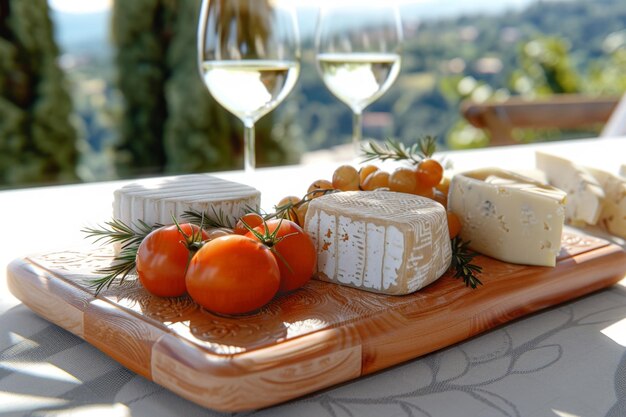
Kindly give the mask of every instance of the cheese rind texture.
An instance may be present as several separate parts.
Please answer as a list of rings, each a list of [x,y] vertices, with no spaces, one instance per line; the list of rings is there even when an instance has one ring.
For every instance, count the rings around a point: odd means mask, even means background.
[[[536,167],[545,172],[548,182],[552,185],[566,192],[568,196],[566,204],[566,222],[576,225],[595,225],[599,219],[605,194],[601,186],[585,167],[580,166],[567,159],[541,151],[535,151]]]
[[[207,213],[212,216],[216,214],[222,216],[233,225],[239,217],[249,211],[249,208],[258,209],[260,202],[260,192],[254,188],[247,185],[225,180],[208,174],[192,174],[186,175],[145,179],[124,186],[114,191],[113,217],[134,228],[140,219],[149,225],[158,224],[173,224],[173,216],[180,222],[184,222],[182,215],[185,211],[193,210]]]
[[[350,191],[330,194],[311,200],[305,220],[305,231],[311,236],[317,249],[318,260],[316,277],[322,280],[374,292],[395,295],[412,293],[435,281],[450,267],[451,251],[446,212],[442,205],[430,199],[408,194],[385,191]]]
[[[604,191],[605,197],[597,225],[612,234],[626,239],[626,178],[617,176],[605,171],[594,168],[587,168],[588,170],[598,182]]]
[[[458,215],[462,225],[460,236],[465,241],[469,241],[471,249],[505,262],[529,265],[554,266],[561,246],[561,236],[564,220],[566,193],[556,188],[510,172],[495,168],[487,168],[457,174],[452,178],[448,199],[448,209]]]

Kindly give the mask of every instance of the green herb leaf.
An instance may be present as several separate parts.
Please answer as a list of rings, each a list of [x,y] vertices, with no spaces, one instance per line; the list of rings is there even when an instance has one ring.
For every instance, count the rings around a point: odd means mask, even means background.
[[[478,278],[478,274],[482,273],[482,267],[471,263],[472,261],[478,254],[469,250],[468,246],[470,242],[469,241],[465,242],[458,236],[451,240],[452,256],[451,268],[455,270],[454,278],[462,278],[466,286],[474,289],[483,284]]]
[[[384,160],[407,161],[414,165],[418,165],[423,160],[431,157],[436,151],[436,137],[429,135],[418,139],[412,146],[406,146],[401,142],[388,138],[382,144],[372,141],[370,141],[362,147],[362,151],[365,158],[363,162],[375,160],[386,161]]]
[[[424,158],[431,158],[436,151],[437,146],[437,142],[436,137],[428,135],[424,137],[419,139],[418,140],[418,145],[422,154]]]
[[[139,245],[138,244],[123,248],[119,254],[115,256],[111,265],[94,271],[99,274],[105,274],[102,277],[89,281],[89,285],[95,290],[95,294],[98,295],[100,291],[111,286],[113,282],[118,281],[118,284],[122,284],[127,276],[135,271],[137,250]]]
[[[116,219],[104,223],[104,226],[99,226],[96,228],[86,228],[81,231],[87,234],[86,238],[95,238],[94,242],[99,242],[103,244],[108,244],[118,242],[124,247],[136,244],[138,245],[149,232],[163,225],[157,224],[151,226],[140,220],[134,225],[138,230],[136,231],[130,226]]]
[[[86,238],[94,238],[96,242],[103,244],[121,243],[121,252],[115,256],[110,266],[94,271],[105,276],[89,281],[90,287],[94,288],[96,296],[103,288],[109,288],[113,282],[117,281],[121,284],[130,273],[134,272],[135,268],[135,261],[138,247],[145,237],[154,230],[163,226],[159,223],[151,226],[141,220],[134,224],[137,230],[119,220],[116,219],[106,222],[101,226],[94,228],[86,228],[81,231],[87,234]]]
[[[227,216],[221,209],[217,210],[213,207],[211,207],[211,213],[206,211],[202,212],[195,210],[187,210],[180,216],[190,223],[206,228],[228,228],[232,229],[235,225],[237,219],[233,219]]]

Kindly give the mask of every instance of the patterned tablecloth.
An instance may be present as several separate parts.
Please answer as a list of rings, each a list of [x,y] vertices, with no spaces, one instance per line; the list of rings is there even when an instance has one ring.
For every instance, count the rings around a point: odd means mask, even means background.
[[[434,417],[475,416],[571,417],[626,416],[626,279],[610,288],[515,321],[462,343],[368,376],[272,408],[241,414],[248,416],[348,417],[357,416],[429,416]],[[7,293],[3,266],[0,278],[0,416],[181,416],[216,416],[223,415],[200,407],[129,371],[78,337],[40,318]],[[78,231],[85,221],[104,218],[110,211],[110,194],[119,183],[87,185],[0,193],[0,207],[4,208],[1,222],[3,254],[0,258],[1,265],[32,250],[40,251],[59,247],[82,239]],[[515,154],[519,164],[527,165],[533,148],[518,147],[479,154],[459,155],[460,167],[469,166],[474,159],[498,161]],[[616,150],[607,154],[625,155],[626,140],[616,141],[580,141],[570,146],[572,153],[595,149]],[[43,206],[60,219],[45,229],[10,220],[32,218]],[[315,169],[300,177],[291,189],[302,189],[301,184],[327,171]],[[285,174],[280,170],[258,174],[258,188],[273,176]],[[236,180],[242,178],[234,174],[224,176]],[[40,232],[44,238],[31,241]],[[290,191],[287,185],[279,194]]]

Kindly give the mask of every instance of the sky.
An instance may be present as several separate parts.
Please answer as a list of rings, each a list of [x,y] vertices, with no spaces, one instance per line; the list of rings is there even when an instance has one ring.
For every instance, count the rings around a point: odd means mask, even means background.
[[[502,0],[498,1],[488,0],[475,0],[473,1],[461,0],[386,0],[389,2],[395,2],[402,8],[423,8],[425,13],[430,12],[434,9],[441,11],[447,11],[447,13],[456,13],[466,11],[497,11],[509,8],[519,8],[537,0]],[[69,13],[91,13],[104,11],[111,7],[112,0],[49,0],[49,5],[53,10]],[[381,1],[379,0],[291,0],[290,2],[297,7],[308,8],[315,8],[343,2],[350,2],[358,4],[362,4],[366,1]]]
[[[111,7],[112,0],[48,0],[48,4],[53,10],[61,12],[81,14],[84,13],[94,13],[104,11]]]
[[[355,3],[357,7],[367,2],[394,2],[399,5],[403,23],[417,24],[421,21],[435,18],[454,17],[462,14],[487,13],[498,13],[512,9],[519,9],[539,0],[404,0],[281,0],[294,4],[298,9],[300,29],[302,37],[311,36],[314,32],[318,7],[345,2]],[[71,49],[78,45],[82,48],[87,44],[91,45],[95,42],[106,42],[108,38],[108,27],[109,13],[113,0],[48,0],[52,11],[52,15],[57,25],[56,38],[64,49]]]
[[[105,10],[111,5],[112,0],[49,0],[49,3],[52,8],[59,11],[74,13],[82,13],[97,12]],[[297,7],[316,7],[325,6],[329,4],[335,4],[339,2],[356,2],[357,0],[291,0],[290,2]],[[420,2],[429,0],[390,0],[399,4]],[[362,4],[364,0],[358,0]],[[379,1],[377,0],[369,0],[372,1]]]

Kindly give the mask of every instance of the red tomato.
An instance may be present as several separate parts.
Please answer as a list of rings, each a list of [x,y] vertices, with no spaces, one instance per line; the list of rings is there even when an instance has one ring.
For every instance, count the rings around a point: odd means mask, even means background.
[[[280,271],[276,260],[270,250],[258,240],[234,234],[217,238],[205,244],[194,256],[188,268],[186,277],[187,291],[195,302],[211,311],[222,314],[243,314],[256,310],[269,302],[277,292],[280,282]]]
[[[148,292],[161,297],[180,296],[186,292],[185,277],[185,271],[190,255],[185,243],[185,237],[180,232],[175,225],[161,227],[153,231],[146,236],[139,246],[136,258],[136,268],[140,282]],[[199,227],[186,223],[179,226],[186,235],[198,234]],[[202,240],[207,238],[206,232],[202,230]]]
[[[245,225],[251,228],[254,228],[263,223],[263,217],[257,213],[251,212],[253,213],[248,213],[242,216],[237,222],[232,232],[236,234],[245,235],[249,230]]]
[[[280,270],[281,282],[279,291],[284,292],[291,291],[301,287],[307,283],[311,278],[315,270],[317,259],[316,249],[310,237],[295,222],[288,220],[273,219],[266,222],[267,230],[263,224],[254,229],[262,235],[271,234],[278,228],[276,239],[284,238],[272,246],[277,253],[276,257]],[[253,233],[249,232],[245,235],[249,237],[254,237]]]

